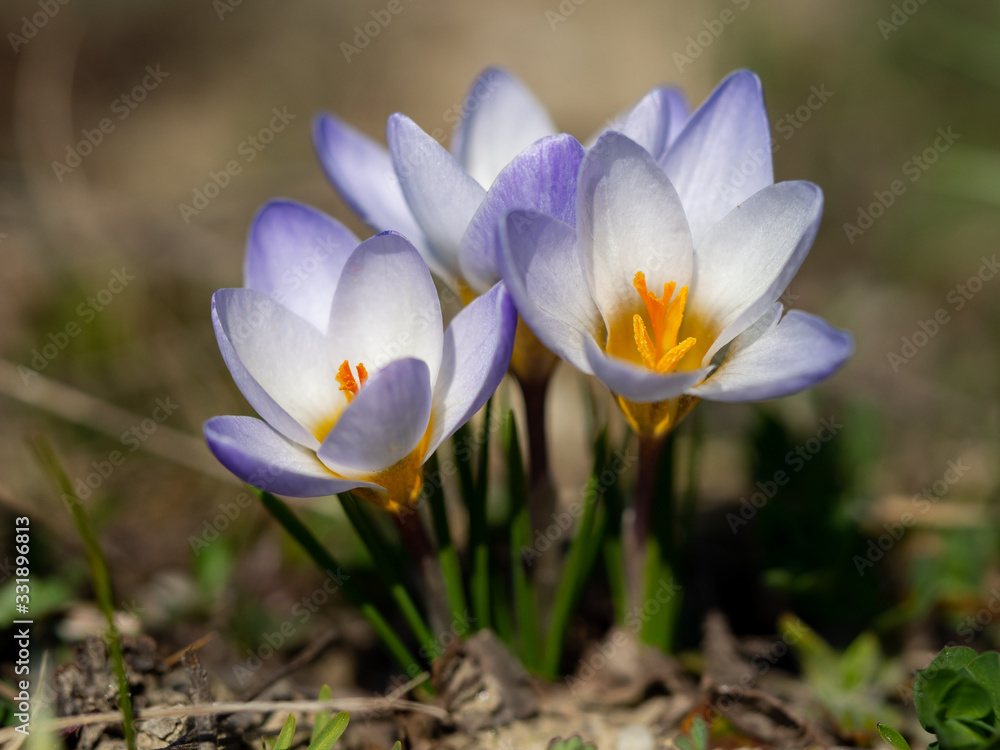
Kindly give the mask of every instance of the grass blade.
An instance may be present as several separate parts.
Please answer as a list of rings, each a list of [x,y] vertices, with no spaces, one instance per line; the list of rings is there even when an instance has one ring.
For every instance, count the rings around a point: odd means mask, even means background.
[[[123,728],[128,750],[136,750],[134,715],[120,635],[114,622],[113,592],[107,562],[100,544],[81,503],[75,494],[71,483],[48,440],[41,434],[32,440],[32,446],[42,466],[54,481],[69,512],[84,545],[90,568],[95,596],[98,605],[108,625],[108,645],[118,690],[118,702],[123,718]]]
[[[328,710],[317,713],[314,720],[313,728],[311,733],[310,744],[314,744],[320,733],[330,720],[332,712]],[[332,700],[332,693],[331,689],[328,685],[324,684],[320,690],[318,696],[318,701],[327,701]]]
[[[276,740],[272,750],[290,750],[296,729],[296,721],[293,715],[289,714]]]
[[[486,404],[482,429],[482,439],[479,447],[477,472],[475,482],[475,489],[468,507],[470,528],[469,535],[471,554],[471,571],[470,580],[473,609],[479,628],[488,628],[492,626],[490,585],[489,548],[489,535],[487,513],[487,502],[489,482],[489,457],[492,428],[493,398],[491,397]]]
[[[508,469],[508,484],[512,516],[511,525],[511,558],[517,640],[520,646],[520,654],[523,664],[530,669],[537,669],[539,665],[538,622],[536,595],[534,584],[520,551],[531,546],[531,527],[530,514],[527,505],[527,479],[525,474],[517,430],[513,412],[509,412],[505,427],[505,441],[507,445]]]
[[[344,732],[348,725],[350,717],[349,712],[343,711],[334,716],[324,727],[317,737],[310,744],[307,750],[327,750],[334,745]]]
[[[438,551],[439,562],[444,578],[452,619],[452,624],[458,634],[463,636],[468,627],[468,607],[465,595],[461,567],[457,551],[452,543],[442,482],[435,481],[432,486],[429,501]],[[436,454],[428,458],[425,476],[434,477],[440,476]]]

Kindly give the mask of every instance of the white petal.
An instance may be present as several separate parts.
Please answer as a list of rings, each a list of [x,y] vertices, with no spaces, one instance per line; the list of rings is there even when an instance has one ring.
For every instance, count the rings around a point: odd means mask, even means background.
[[[386,232],[363,242],[348,260],[334,295],[327,338],[331,360],[336,367],[346,359],[353,369],[360,361],[371,375],[394,360],[409,357],[421,358],[430,369],[432,383],[436,379],[442,356],[443,326],[439,299],[428,269],[418,253],[402,235]]]
[[[430,420],[432,395],[430,378],[426,363],[418,359],[408,358],[394,361],[377,373],[363,386],[325,439],[317,455],[328,468],[343,474],[372,474],[388,468],[408,456],[420,442],[426,432]]]
[[[212,299],[212,317],[221,353],[241,393],[265,421],[287,437],[311,449],[320,446],[314,434],[339,413],[345,405],[344,397],[338,390],[335,379],[336,372],[328,358],[323,333],[261,292],[248,289],[224,289],[216,292]]]
[[[717,401],[755,401],[785,396],[808,388],[829,376],[845,362],[853,351],[853,341],[848,333],[833,328],[819,317],[793,310],[781,318],[782,307],[779,302],[749,329],[734,339],[724,361],[707,381],[687,391],[694,396]]]
[[[662,401],[677,397],[705,378],[711,368],[662,374],[608,355],[602,350],[592,338],[586,337],[584,341],[586,354],[594,375],[600,380],[614,393],[637,403],[649,403]]]
[[[504,281],[523,320],[546,347],[585,373],[591,372],[583,344],[584,337],[598,337],[604,330],[601,314],[591,295],[580,260],[573,228],[548,216],[520,211],[510,213],[503,225],[503,247],[501,265]]]
[[[245,286],[265,293],[324,332],[327,326],[333,293],[344,264],[359,242],[355,235],[336,220],[308,206],[290,201],[270,201],[258,213],[253,222],[248,240],[245,263]]]
[[[696,248],[712,226],[726,215],[737,205],[764,187],[773,183],[772,153],[769,123],[764,105],[762,86],[756,75],[747,71],[739,71],[726,78],[691,117],[661,162],[681,198],[688,218]]]
[[[488,189],[502,169],[521,151],[539,139],[557,132],[547,112],[527,87],[506,71],[496,68],[489,68],[478,77],[466,96],[462,110],[463,118],[453,139],[452,152],[470,175],[483,187]]]
[[[468,225],[485,196],[486,192],[438,142],[419,128],[413,121],[401,114],[395,114],[388,120],[387,137],[394,166],[401,188],[410,208],[428,239],[436,263],[447,271],[450,283],[460,276],[458,255],[460,243]]]
[[[816,233],[822,214],[822,193],[815,185],[805,182],[784,182],[763,189],[733,211],[709,233],[695,253],[695,277],[686,312],[718,335],[702,363],[707,364],[718,350],[763,315],[784,291],[807,255]]]
[[[288,440],[262,421],[251,417],[226,416],[211,419],[204,426],[205,437],[212,452],[227,469],[244,481],[266,491],[294,497],[316,497],[330,495],[361,487],[377,487],[367,482],[337,477],[319,461],[314,452]]]
[[[680,200],[663,171],[643,148],[615,131],[604,134],[587,154],[580,172],[577,211],[578,241],[584,269],[595,299],[608,325],[623,312],[633,309],[639,298],[632,284],[635,272],[643,271],[650,290],[659,290],[666,282],[675,281],[679,287],[689,284],[692,274],[693,256],[690,235]]]
[[[513,349],[515,331],[517,324],[517,314],[502,284],[498,284],[489,291],[475,299],[454,318],[445,333],[444,356],[434,395],[432,411],[432,435],[427,451],[429,455],[482,407],[498,386],[507,370]]]

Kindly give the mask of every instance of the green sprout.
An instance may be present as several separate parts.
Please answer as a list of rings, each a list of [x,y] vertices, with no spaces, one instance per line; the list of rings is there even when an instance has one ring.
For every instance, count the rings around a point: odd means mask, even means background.
[[[349,712],[341,712],[331,718],[331,711],[318,712],[315,718],[310,740],[307,750],[330,750],[348,727],[350,716]],[[296,722],[293,715],[289,715],[286,720],[271,750],[290,750],[292,745],[296,729]],[[327,701],[332,699],[332,693],[330,687],[324,684],[317,698],[321,701]],[[265,744],[262,750],[267,750]]]
[[[596,750],[596,746],[590,743],[584,743],[582,739],[579,735],[575,734],[567,738],[553,738],[547,746],[547,750]]]
[[[680,735],[675,739],[675,743],[680,750],[707,750],[709,739],[709,728],[707,723],[699,716],[694,718],[689,735]]]

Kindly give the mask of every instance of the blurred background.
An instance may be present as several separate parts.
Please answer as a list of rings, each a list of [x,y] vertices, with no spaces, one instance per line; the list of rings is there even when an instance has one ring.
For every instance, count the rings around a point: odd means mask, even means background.
[[[784,300],[854,332],[857,354],[835,377],[811,392],[770,404],[698,407],[704,438],[684,646],[697,644],[700,617],[709,606],[722,607],[739,633],[774,633],[777,615],[792,610],[838,646],[873,628],[890,651],[909,643],[1000,646],[1000,539],[998,533],[1000,268],[1000,6],[968,0],[828,4],[814,0],[679,2],[587,0],[482,2],[402,0],[384,24],[386,0],[265,4],[227,0],[6,0],[0,8],[0,332],[0,518],[32,517],[34,603],[50,644],[69,644],[100,628],[70,517],[24,441],[40,431],[52,439],[98,528],[128,621],[175,650],[215,629],[222,635],[202,655],[224,668],[255,653],[262,632],[273,632],[320,579],[210,455],[200,439],[201,423],[212,415],[250,413],[218,354],[208,312],[213,290],[241,284],[245,232],[258,206],[280,195],[315,205],[368,236],[323,177],[310,144],[310,120],[325,109],[381,140],[387,115],[400,110],[445,141],[468,85],[486,65],[501,64],[523,80],[548,107],[559,127],[584,139],[658,83],[681,86],[695,106],[734,68],[749,67],[762,77],[771,121],[777,179],[808,179],[826,191],[825,216],[817,242]],[[289,653],[333,631],[324,679],[344,684],[377,682],[364,666],[382,662],[366,630],[347,607],[328,606],[289,637]],[[575,374],[561,369],[550,413],[554,470],[564,500],[578,496],[590,462]],[[329,504],[315,507],[311,520],[345,561],[364,566],[348,530]],[[766,490],[782,470],[790,480],[773,494]]]

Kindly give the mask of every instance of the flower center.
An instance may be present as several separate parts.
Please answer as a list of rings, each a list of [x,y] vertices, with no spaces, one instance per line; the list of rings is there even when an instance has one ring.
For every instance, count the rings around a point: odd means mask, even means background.
[[[661,373],[672,373],[684,357],[696,344],[695,337],[689,337],[678,343],[678,333],[680,329],[688,294],[688,286],[682,287],[671,302],[676,286],[676,282],[665,283],[662,297],[658,297],[647,289],[644,272],[636,271],[633,281],[633,285],[644,303],[651,323],[652,336],[640,314],[633,315],[633,328],[635,344],[645,366],[651,370]]]
[[[368,374],[363,364],[359,362],[356,367],[357,375],[356,379],[346,358],[339,368],[336,376],[336,380],[340,386],[339,390],[344,392],[347,402],[350,403],[367,380]]]

